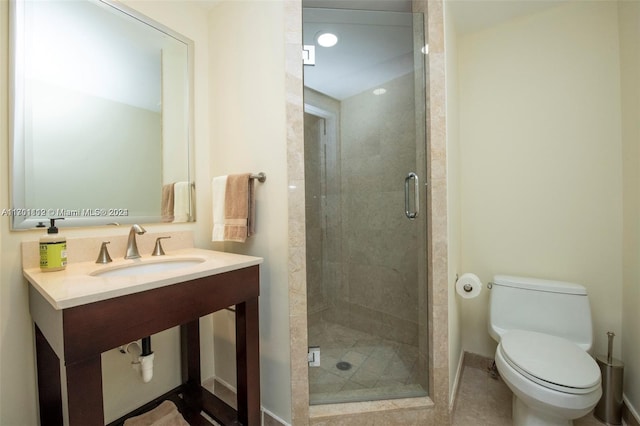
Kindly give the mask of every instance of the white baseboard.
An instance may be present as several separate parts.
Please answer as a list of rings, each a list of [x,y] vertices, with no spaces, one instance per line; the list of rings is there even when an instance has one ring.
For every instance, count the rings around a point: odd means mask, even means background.
[[[266,414],[273,418],[273,419],[277,421],[281,424],[285,426],[293,426],[289,423],[288,423],[279,417],[263,407],[262,406],[263,417],[265,413]],[[264,418],[263,420],[263,425],[264,423]]]
[[[229,390],[236,394],[237,394],[237,388],[233,386],[224,380],[223,380],[218,377],[214,376],[211,378],[207,380],[216,381],[224,386]]]
[[[465,353],[464,351],[461,351],[453,385],[451,389],[451,392],[449,404],[449,413],[453,412],[454,407],[458,392],[460,383],[463,366]]]
[[[261,420],[261,424],[264,424],[264,415],[266,414],[284,426],[291,426],[291,425],[270,411],[266,409],[261,404],[261,414],[262,418]],[[233,386],[227,382],[215,376],[211,377],[203,382],[212,383],[217,382],[235,394],[237,394],[237,388]]]
[[[638,412],[635,407],[631,404],[630,403],[626,396],[623,393],[623,400],[625,405],[631,416],[633,416],[637,424],[640,424],[640,416]]]

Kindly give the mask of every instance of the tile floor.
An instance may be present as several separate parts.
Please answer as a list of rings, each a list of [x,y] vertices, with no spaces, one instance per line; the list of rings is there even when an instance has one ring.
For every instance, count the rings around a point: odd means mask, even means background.
[[[416,347],[381,338],[333,323],[320,321],[309,328],[309,346],[319,346],[321,351],[319,367],[309,367],[310,400],[312,404],[321,404],[405,397],[423,396],[427,394],[418,382],[417,365],[418,351]]]
[[[415,365],[417,351],[415,347],[381,339],[331,323],[324,323],[313,327],[309,331],[310,345],[321,346],[321,367],[310,368],[310,396],[315,403],[332,403],[337,399],[343,402],[366,399],[379,399],[387,397],[389,392],[425,395],[422,389],[416,382]],[[452,426],[512,426],[511,417],[511,403],[512,393],[500,378],[492,378],[488,371],[491,360],[472,354],[465,354],[465,358],[452,417]],[[218,383],[212,381],[203,384],[230,405],[236,407],[235,394]],[[574,421],[574,426],[604,426],[590,414]],[[352,362],[352,369],[344,371],[337,369],[336,364],[340,361]],[[280,424],[265,416],[265,425],[273,426]]]
[[[511,417],[511,392],[501,379],[495,379],[491,377],[487,370],[489,362],[485,358],[467,355],[468,360],[463,368],[456,401],[452,417],[452,426],[512,426]],[[230,405],[236,407],[235,394],[223,385],[210,381],[203,384]],[[591,415],[574,421],[574,426],[602,426],[605,424],[600,422]],[[265,415],[264,426],[274,426],[281,424]]]
[[[511,417],[511,403],[512,393],[503,381],[499,378],[493,379],[487,371],[489,362],[484,358],[472,356],[470,361],[465,363],[462,373],[452,419],[452,426],[512,426]],[[596,419],[590,414],[574,421],[574,426],[600,426],[605,425]]]

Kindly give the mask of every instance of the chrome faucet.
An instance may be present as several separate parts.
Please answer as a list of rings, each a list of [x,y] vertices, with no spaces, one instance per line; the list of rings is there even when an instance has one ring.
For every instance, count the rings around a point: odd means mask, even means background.
[[[136,234],[141,235],[147,231],[143,227],[137,224],[133,224],[131,228],[129,233],[127,246],[126,251],[125,259],[133,259],[141,257],[138,251],[136,240]]]

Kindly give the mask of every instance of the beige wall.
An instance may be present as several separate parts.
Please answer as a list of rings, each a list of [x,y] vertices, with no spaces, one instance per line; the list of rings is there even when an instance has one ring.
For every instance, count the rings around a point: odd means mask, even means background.
[[[260,332],[262,403],[264,408],[287,422],[291,419],[290,361],[289,356],[289,330],[288,223],[287,206],[289,186],[287,172],[285,97],[285,47],[284,2],[264,1],[223,1],[212,8],[209,16],[211,113],[209,117],[211,129],[211,178],[221,174],[264,171],[268,179],[256,187],[257,209],[257,234],[245,244],[228,243],[223,246],[225,250],[265,257],[261,267]],[[234,324],[230,313],[223,311],[214,315],[216,376],[235,386]]]
[[[640,2],[619,2],[621,66],[622,112],[623,203],[623,221],[624,231],[623,248],[624,252],[623,263],[623,315],[622,358],[625,363],[624,392],[628,404],[635,409],[637,415],[640,408],[640,330],[638,326],[640,319],[640,264],[640,184],[640,111],[640,48],[638,42],[640,38]]]
[[[595,353],[606,351],[606,330],[621,333],[622,278],[621,273],[622,221],[622,198],[619,65],[616,3],[607,2],[571,2],[500,24],[459,38],[459,81],[462,202],[462,256],[464,269],[478,274],[485,283],[498,273],[541,277],[577,282],[587,286],[591,301],[595,336]],[[487,355],[493,355],[495,344],[487,334],[487,306],[489,291],[463,309],[463,342],[465,350]],[[620,354],[619,338],[614,349]]]
[[[35,375],[33,349],[33,333],[28,310],[27,289],[21,275],[20,241],[25,234],[9,232],[9,217],[0,217],[0,325],[1,329],[0,354],[0,423],[15,424],[37,424],[36,411]],[[9,170],[8,153],[8,67],[4,66],[0,68],[0,126],[3,130],[0,134],[0,162],[2,173],[0,180],[5,183],[0,186],[0,202],[3,208],[9,207]],[[8,2],[0,2],[0,45],[2,62],[6,64],[8,57]]]
[[[625,362],[624,395],[629,407],[637,413],[640,402],[640,334],[638,330],[640,295],[640,224],[640,139],[639,110],[640,87],[637,76],[640,72],[640,3],[633,1],[603,2],[568,2],[540,5],[524,2],[479,2],[447,2],[455,18],[456,31],[447,39],[451,68],[447,70],[448,91],[447,110],[449,123],[459,123],[462,158],[462,269],[478,272],[485,283],[496,273],[519,273],[578,281],[589,287],[595,326],[595,353],[606,353],[606,331],[611,330],[617,333],[614,355]],[[486,334],[488,292],[478,300],[461,302],[464,350],[492,356],[496,344]],[[448,126],[449,146],[455,145],[455,126]]]
[[[0,217],[0,324],[2,328],[0,348],[0,425],[37,425],[37,405],[35,381],[33,334],[27,299],[27,285],[21,274],[20,243],[24,240],[38,240],[40,231],[9,232],[9,217]],[[157,362],[153,381],[146,385],[139,380],[130,366],[130,359],[112,350],[103,355],[103,376],[105,391],[105,418],[109,421],[146,401],[167,391],[178,383],[178,338],[174,329],[154,336],[152,340]],[[205,13],[195,3],[187,4],[178,1],[154,2],[132,2],[127,3],[156,20],[175,29],[196,42],[196,66],[195,85],[204,91],[195,93],[195,133],[196,149],[200,155],[197,161],[196,182],[207,182],[209,169],[207,112],[208,102],[206,96],[207,78],[207,41]],[[2,175],[0,189],[0,208],[9,207],[9,187],[8,132],[0,132],[0,168]],[[207,241],[201,237],[211,230],[205,221],[200,221],[195,224],[173,225],[150,225],[145,227],[149,232],[160,230],[194,230],[196,246],[206,247]],[[213,361],[210,355],[213,343],[210,317],[201,321],[201,336],[203,347],[203,376],[213,375]],[[68,237],[93,235],[98,236],[123,235],[129,231],[124,227],[108,228],[60,229]],[[0,128],[8,129],[7,93],[8,83],[7,67],[0,67]],[[7,25],[8,21],[7,1],[1,1],[0,6],[0,54],[5,64],[8,57]],[[198,187],[196,213],[201,218],[205,217],[209,209],[203,185]]]
[[[449,278],[448,293],[448,314],[449,322],[448,326],[449,342],[449,390],[452,403],[456,384],[459,379],[462,359],[461,310],[472,301],[462,300],[456,296],[455,287],[456,275],[461,275],[467,271],[461,270],[461,204],[459,120],[457,44],[457,36],[449,3],[445,3],[444,8],[445,53],[446,65],[446,99],[447,169],[447,204],[449,245],[448,246],[448,274]]]
[[[638,110],[640,58],[637,40],[640,35],[640,6],[639,2],[571,2],[543,11],[513,19],[470,34],[459,34],[458,58],[461,64],[459,73],[460,127],[462,148],[463,262],[465,269],[477,271],[485,282],[498,272],[529,274],[577,281],[586,285],[590,293],[595,326],[595,353],[606,353],[605,331],[612,330],[618,335],[613,353],[625,362],[624,394],[628,405],[637,413],[640,402],[640,334],[637,327],[640,298],[640,268],[637,260],[640,253],[640,176]],[[496,344],[486,336],[487,300],[487,294],[470,306],[463,305],[463,345],[466,350],[491,356]]]

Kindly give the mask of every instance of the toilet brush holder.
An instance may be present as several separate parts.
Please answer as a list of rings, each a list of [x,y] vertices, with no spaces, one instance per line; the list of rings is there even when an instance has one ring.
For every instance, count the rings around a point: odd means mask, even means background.
[[[611,425],[618,425],[622,424],[623,386],[624,363],[612,357],[612,350],[614,333],[607,332],[609,343],[607,356],[597,356],[596,361],[601,371],[602,383],[602,395],[600,400],[593,411],[596,418],[605,423]]]

